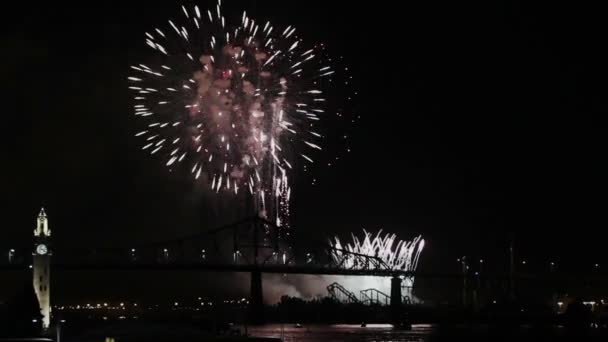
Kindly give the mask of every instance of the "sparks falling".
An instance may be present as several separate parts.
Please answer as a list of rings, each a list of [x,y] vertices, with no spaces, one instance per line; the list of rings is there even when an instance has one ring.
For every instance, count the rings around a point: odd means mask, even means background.
[[[392,270],[403,271],[416,271],[419,258],[426,242],[419,236],[410,241],[398,240],[396,234],[386,234],[383,238],[381,229],[375,236],[364,230],[364,238],[361,240],[353,234],[353,242],[350,244],[343,245],[337,236],[334,242],[330,241],[330,245],[338,250],[343,250],[354,253],[378,257]],[[347,259],[343,266],[350,268],[364,267],[366,265],[356,265],[357,259]],[[341,255],[338,251],[337,256],[339,260]]]
[[[244,12],[235,26],[223,15],[220,0],[215,8],[209,10],[182,6],[180,17],[145,33],[145,42],[155,55],[144,63],[131,66],[131,73],[127,78],[130,90],[134,92],[134,111],[144,127],[135,135],[142,140],[143,150],[162,159],[167,168],[185,168],[197,180],[206,183],[211,191],[237,193],[247,190],[255,199],[258,212],[266,217],[276,219],[278,225],[284,225],[289,212],[288,199],[291,191],[288,180],[291,169],[316,162],[313,156],[322,149],[322,135],[316,132],[326,113],[323,84],[332,77],[334,70],[324,55],[323,44],[308,44],[299,37],[295,27],[278,28],[267,22],[257,21]]]
[[[336,249],[364,255],[374,256],[382,260],[389,269],[399,271],[414,272],[417,268],[420,255],[425,245],[425,240],[418,236],[410,241],[398,240],[396,234],[389,234],[383,235],[381,230],[375,235],[364,230],[364,237],[362,240],[353,234],[351,243],[347,244],[343,244],[337,236],[333,241],[330,241],[330,245]],[[350,290],[359,293],[359,291],[373,288],[381,291],[385,293],[390,293],[390,280],[382,277],[359,277],[355,279],[347,277],[334,277],[333,280],[339,282]],[[414,300],[412,293],[414,278],[413,276],[408,276],[403,279],[402,287],[404,288],[404,294],[407,300]],[[344,268],[363,268],[368,265],[358,264],[358,258],[347,258],[343,264]],[[333,256],[337,262],[341,262],[341,254],[339,251]]]

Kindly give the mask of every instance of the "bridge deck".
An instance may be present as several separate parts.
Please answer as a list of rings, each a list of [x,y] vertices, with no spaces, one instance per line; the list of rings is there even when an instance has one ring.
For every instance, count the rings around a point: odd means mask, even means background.
[[[412,276],[417,278],[436,279],[463,279],[464,275],[460,273],[445,273],[411,272],[387,270],[361,269],[347,269],[332,267],[305,266],[274,264],[262,264],[258,265],[250,264],[236,264],[188,263],[136,263],[114,262],[84,262],[80,263],[52,263],[53,272],[72,272],[76,271],[85,272],[91,271],[93,272],[102,271],[106,272],[121,271],[187,271],[210,272],[246,273],[257,272],[272,274],[328,275],[361,276],[376,276],[381,277],[404,276]],[[516,273],[513,277],[517,279],[568,279],[584,277],[589,278],[608,278],[608,274],[597,272],[555,272],[551,273]],[[469,274],[465,277],[472,279],[499,279],[504,280],[509,279],[510,275],[505,273],[488,273],[481,276]],[[22,264],[0,264],[0,271],[27,271],[29,267]]]

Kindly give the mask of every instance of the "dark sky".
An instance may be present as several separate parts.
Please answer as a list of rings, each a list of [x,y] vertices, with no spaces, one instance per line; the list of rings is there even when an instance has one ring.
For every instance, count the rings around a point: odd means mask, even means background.
[[[279,25],[295,24],[303,37],[325,42],[351,65],[358,95],[350,108],[362,119],[351,133],[353,151],[338,164],[317,173],[318,185],[309,187],[310,179],[301,179],[296,186],[293,226],[297,233],[322,238],[334,233],[383,228],[406,238],[421,233],[429,241],[421,266],[428,269],[451,268],[457,255],[495,255],[504,250],[508,231],[515,230],[520,254],[542,263],[551,258],[591,263],[602,256],[606,183],[604,128],[599,119],[606,111],[606,24],[602,10],[590,6],[484,1],[472,5],[459,2],[381,2],[277,1],[227,1],[228,10],[246,8],[254,16],[270,19]],[[206,202],[187,180],[167,176],[163,166],[139,151],[139,142],[132,137],[136,129],[126,82],[129,64],[139,62],[145,50],[142,33],[180,12],[176,2],[99,2],[24,4],[3,12],[0,63],[2,86],[2,165],[0,177],[2,230],[0,241],[28,243],[36,214],[42,204],[48,209],[57,245],[85,244],[128,245],[134,241],[169,238],[207,228],[211,223],[202,221],[200,211],[217,211],[226,205]]]

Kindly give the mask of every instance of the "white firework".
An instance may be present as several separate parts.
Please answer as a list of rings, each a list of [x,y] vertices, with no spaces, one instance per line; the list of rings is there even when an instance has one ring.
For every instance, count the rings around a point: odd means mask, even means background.
[[[221,0],[210,10],[183,6],[178,19],[145,33],[145,42],[154,52],[148,60],[131,66],[132,74],[128,76],[129,89],[134,92],[134,111],[143,126],[136,136],[143,141],[143,150],[160,158],[168,168],[188,170],[194,178],[204,180],[213,192],[225,191],[237,194],[243,190],[250,192],[255,198],[257,210],[263,215],[284,224],[289,211],[283,197],[290,193],[288,177],[292,169],[314,163],[314,154],[321,150],[323,136],[318,129],[326,114],[326,100],[323,89],[324,81],[333,78],[334,70],[324,55],[324,44],[308,44],[297,35],[295,27],[279,28],[249,17],[245,11],[234,26],[222,13]]]
[[[349,252],[378,258],[385,264],[379,267],[388,267],[389,270],[409,272],[415,272],[418,265],[420,255],[425,245],[425,241],[420,235],[410,241],[398,240],[396,234],[389,234],[383,235],[381,229],[376,235],[364,230],[364,238],[360,239],[352,233],[352,243],[343,244],[337,236],[333,241],[330,241],[330,245],[336,249],[333,256],[336,262],[342,262],[343,267],[347,268],[360,269],[371,266],[355,256],[350,257]],[[357,294],[359,291],[373,288],[390,295],[390,281],[383,277],[366,276],[362,277],[347,277],[341,276],[331,278]],[[414,283],[414,276],[405,276],[402,285],[406,290],[405,294],[410,300],[414,300],[411,293]]]
[[[335,236],[335,242],[330,242],[331,246],[338,250],[335,254],[336,260],[341,260],[343,255],[348,255],[339,250],[343,250],[348,252],[371,256],[379,258],[390,270],[405,271],[410,271],[412,272],[416,270],[420,254],[424,248],[425,242],[420,235],[410,241],[398,240],[396,234],[386,234],[383,238],[381,229],[375,236],[364,230],[364,238],[361,240],[353,234],[353,239],[352,243],[344,245],[340,242],[339,238]],[[363,268],[365,265],[358,262],[358,258],[347,258],[343,265],[347,268]]]

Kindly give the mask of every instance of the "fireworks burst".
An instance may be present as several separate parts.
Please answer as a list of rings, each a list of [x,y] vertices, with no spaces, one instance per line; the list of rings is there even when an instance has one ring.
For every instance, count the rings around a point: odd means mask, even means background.
[[[166,167],[185,169],[196,179],[202,179],[213,192],[227,191],[238,194],[244,190],[254,196],[257,209],[264,217],[270,209],[278,225],[285,225],[289,212],[289,176],[292,169],[314,163],[314,153],[321,150],[323,136],[318,130],[318,125],[328,116],[323,87],[333,76],[335,71],[325,56],[323,44],[307,45],[298,35],[295,27],[278,28],[267,22],[256,21],[244,12],[235,26],[224,17],[220,0],[214,9],[204,10],[197,7],[181,7],[180,19],[168,21],[167,25],[145,32],[145,42],[155,53],[145,64],[131,65],[132,74],[128,76],[129,87],[134,93],[134,111],[145,127],[136,134],[143,142],[143,150],[160,157]]]
[[[418,263],[419,257],[424,247],[425,242],[420,235],[411,241],[397,240],[396,234],[386,234],[383,238],[381,229],[375,236],[364,230],[364,239],[361,240],[353,234],[352,236],[353,240],[352,244],[343,245],[337,237],[335,237],[335,242],[330,241],[330,245],[336,249],[364,255],[375,256],[382,260],[391,270],[408,271],[415,271]],[[343,265],[347,268],[356,268],[363,267],[366,265],[358,265],[356,257],[352,259],[348,258]],[[336,259],[341,260],[341,252],[336,252]]]
[[[410,241],[398,240],[396,234],[387,234],[383,236],[381,230],[375,235],[364,230],[364,238],[361,240],[353,234],[352,237],[353,241],[349,244],[343,245],[337,236],[334,241],[330,241],[330,245],[334,248],[360,254],[378,257],[392,270],[407,271],[412,272],[416,270],[420,255],[425,245],[425,240],[419,236]],[[381,277],[369,277],[365,276],[354,279],[347,277],[334,277],[333,280],[338,282],[347,287],[348,289],[357,293],[362,290],[373,288],[381,291],[385,293],[390,293],[390,281]],[[414,278],[413,276],[408,276],[403,279],[404,296],[410,300],[414,300],[412,293]],[[359,258],[347,258],[342,265],[346,268],[364,268],[366,265],[358,263]],[[339,263],[342,259],[341,254],[338,250],[334,255],[335,260]]]

